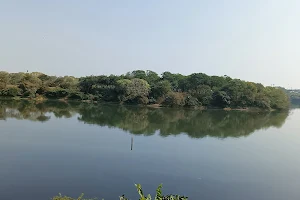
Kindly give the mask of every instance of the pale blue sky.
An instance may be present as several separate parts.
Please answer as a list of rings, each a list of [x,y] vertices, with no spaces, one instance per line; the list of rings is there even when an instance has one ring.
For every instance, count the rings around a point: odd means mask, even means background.
[[[0,69],[11,72],[26,71],[38,71],[54,75],[70,75],[79,76],[105,74],[122,74],[137,69],[148,69],[158,72],[168,71],[185,74],[196,72],[202,72],[211,75],[228,75],[235,78],[258,82],[268,85],[274,84],[292,88],[300,88],[300,0],[294,0],[165,0],[50,0],[0,0]]]

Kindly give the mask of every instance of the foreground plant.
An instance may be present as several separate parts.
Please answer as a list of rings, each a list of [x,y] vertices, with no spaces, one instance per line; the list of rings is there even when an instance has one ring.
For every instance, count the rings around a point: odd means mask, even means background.
[[[85,199],[83,198],[84,194],[83,193],[77,198],[73,198],[66,196],[62,196],[62,194],[59,194],[59,195],[52,198],[52,200],[98,200],[96,198],[90,199]]]
[[[160,184],[157,189],[156,191],[156,195],[154,200],[188,200],[188,197],[187,197],[176,195],[175,196],[171,195],[163,196],[162,191],[162,184]],[[142,188],[140,184],[137,184],[135,185],[140,196],[140,200],[151,200],[151,196],[149,193],[147,197],[144,196]],[[126,200],[125,198],[124,200]]]
[[[168,195],[164,196],[162,193],[162,184],[160,184],[157,189],[156,192],[155,198],[153,200],[188,200],[188,197],[186,197],[178,195]],[[66,196],[62,196],[60,193],[59,195],[52,198],[52,200],[96,200],[96,198],[92,199],[85,199],[83,198],[84,194],[82,194],[77,198],[73,198]],[[140,197],[139,200],[152,200],[151,195],[149,193],[146,198],[144,195],[142,188],[140,184],[135,184],[136,187]],[[129,200],[124,195],[119,197],[120,200]]]

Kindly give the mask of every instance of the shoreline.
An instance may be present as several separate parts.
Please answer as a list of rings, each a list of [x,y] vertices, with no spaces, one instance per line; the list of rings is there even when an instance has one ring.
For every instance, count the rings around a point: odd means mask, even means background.
[[[174,107],[170,106],[165,106],[161,104],[149,104],[145,105],[141,104],[127,104],[120,102],[110,102],[102,101],[84,100],[80,100],[64,98],[58,99],[46,98],[42,96],[41,96],[34,98],[14,97],[8,98],[4,98],[0,97],[0,100],[4,100],[8,101],[12,100],[13,101],[25,101],[36,102],[41,103],[47,101],[52,101],[68,103],[69,102],[76,102],[92,104],[113,104],[118,105],[135,106],[146,107],[155,109],[166,108],[183,108],[187,109],[204,110],[216,110],[233,111],[254,112],[268,112],[279,111],[281,110],[271,109],[264,109],[257,107],[234,108],[228,107],[224,108],[218,107],[207,107],[201,106],[197,107],[189,106],[191,107],[182,106],[178,106]]]

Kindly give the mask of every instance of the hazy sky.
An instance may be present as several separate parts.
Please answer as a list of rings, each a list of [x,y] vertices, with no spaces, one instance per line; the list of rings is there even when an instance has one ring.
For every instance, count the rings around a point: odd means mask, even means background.
[[[26,71],[38,71],[53,75],[70,75],[79,76],[105,74],[122,74],[137,69],[149,69],[160,73],[164,71],[186,74],[201,72],[211,75],[228,75],[235,78],[258,82],[268,85],[274,84],[287,87],[300,88],[300,0],[168,0],[41,0],[0,0],[0,69],[11,72]]]

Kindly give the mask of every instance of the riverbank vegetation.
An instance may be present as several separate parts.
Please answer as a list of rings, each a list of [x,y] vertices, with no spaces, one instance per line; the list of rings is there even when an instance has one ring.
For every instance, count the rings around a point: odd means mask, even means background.
[[[155,104],[173,107],[179,107],[183,106],[190,107],[233,108],[238,108],[257,107],[263,109],[286,109],[289,105],[289,100],[288,96],[282,89],[274,87],[265,87],[261,84],[257,83],[243,81],[239,79],[233,79],[227,76],[211,76],[201,73],[194,73],[190,75],[174,74],[169,72],[165,72],[160,76],[156,73],[152,71],[137,70],[120,76],[113,75],[107,76],[103,75],[99,76],[90,76],[78,78],[70,76],[58,77],[36,72],[30,73],[14,73],[0,72],[0,97],[9,98],[52,99],[64,99],[83,100],[103,102],[117,102],[129,104]]]
[[[154,199],[152,200],[188,200],[188,197],[186,197],[178,195],[166,195],[166,196],[162,194],[162,185],[159,185],[156,191],[156,194]],[[62,196],[60,193],[60,195],[53,197],[52,200],[96,200],[96,198],[90,199],[85,199],[83,194],[81,194],[78,198],[74,198],[66,196]],[[142,200],[150,200],[152,199],[150,194],[146,196],[144,194],[142,188],[140,184],[136,184],[135,186],[136,186],[139,196],[139,199]],[[119,197],[119,200],[128,200],[124,195]]]

